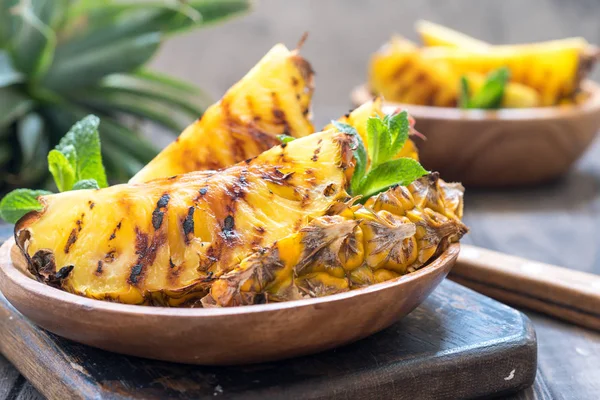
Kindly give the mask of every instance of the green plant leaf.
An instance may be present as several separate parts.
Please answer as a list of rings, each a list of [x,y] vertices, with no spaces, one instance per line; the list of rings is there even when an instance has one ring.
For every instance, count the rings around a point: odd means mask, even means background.
[[[30,111],[34,106],[34,101],[10,86],[5,88],[0,88],[0,131],[13,122]]]
[[[162,103],[155,101],[150,98],[133,94],[120,90],[113,91],[93,88],[88,88],[82,96],[73,96],[72,100],[102,113],[109,114],[120,112],[140,117],[157,123],[175,132],[180,133],[189,121],[185,118],[185,123],[179,122],[173,117],[175,111],[167,107]],[[194,118],[198,117],[197,113]]]
[[[402,111],[390,116],[386,116],[385,121],[387,124],[391,143],[386,154],[384,155],[384,159],[387,160],[394,158],[400,151],[408,139],[410,132],[410,124],[407,111]]]
[[[295,138],[289,135],[283,134],[279,134],[281,135],[277,135],[277,137],[280,141],[282,144],[286,144],[295,140]]]
[[[51,194],[51,192],[43,190],[17,189],[8,193],[0,202],[0,217],[7,222],[14,224],[23,216],[31,211],[38,211],[43,209],[42,205],[37,199],[39,196]]]
[[[44,153],[47,153],[47,140],[44,134],[44,122],[42,118],[39,114],[32,112],[20,119],[17,126],[17,137],[21,149],[22,157],[22,165],[28,165],[34,161],[40,147],[44,147]]]
[[[352,194],[358,194],[360,185],[365,175],[368,163],[367,151],[361,137],[353,126],[336,121],[331,122],[338,131],[354,136],[357,142],[356,150],[353,151],[356,162],[355,169],[350,184],[350,190]]]
[[[390,187],[396,185],[405,186],[428,173],[421,165],[418,161],[408,158],[401,158],[388,161],[370,170],[367,176],[363,180],[359,190],[365,199]]]
[[[71,129],[61,140],[55,149],[70,155],[69,145],[75,147],[77,169],[76,167],[75,172],[76,180],[95,179],[98,183],[100,187],[108,187],[105,171],[102,162],[100,141],[98,127],[100,122],[99,118],[93,115],[89,115],[74,125]]]
[[[0,0],[0,47],[4,48],[12,37],[14,37],[15,26],[17,22],[15,17],[13,14],[12,9],[17,5],[19,0]]]
[[[460,87],[459,106],[460,108],[465,109],[471,108],[470,105],[470,92],[469,83],[465,75],[460,78]]]
[[[6,51],[0,50],[0,88],[12,85],[16,83],[24,82],[24,75],[16,70],[13,66],[9,55]]]
[[[391,139],[389,136],[389,132],[388,128],[382,119],[377,116],[368,118],[367,123],[367,140],[368,152],[371,163],[371,168],[372,168],[380,164],[380,157],[382,162],[386,160],[382,158],[389,152],[389,148],[391,145]]]
[[[48,168],[53,177],[58,190],[61,192],[67,191],[72,189],[76,179],[76,172],[72,165],[64,154],[53,148],[48,155]]]
[[[90,47],[75,54],[65,54],[65,52],[57,51],[55,60],[42,82],[44,86],[58,91],[69,89],[73,87],[85,87],[97,82],[109,74],[127,72],[134,70],[147,62],[157,50],[161,41],[161,33],[153,32],[131,38],[127,37],[122,39],[113,41],[102,47]]]
[[[73,185],[72,190],[77,190],[94,189],[98,189],[100,188],[96,180],[92,179],[84,179],[86,180],[81,180],[77,182]]]
[[[64,2],[59,0],[33,0],[29,1],[22,1],[10,10],[12,18],[16,19],[13,34],[9,42],[9,47],[15,67],[28,75],[31,79],[35,79],[44,73],[52,62],[57,40],[56,35],[52,28],[53,20],[60,9],[59,4]]]
[[[506,67],[502,67],[487,74],[486,80],[483,85],[477,93],[471,95],[471,97],[463,108],[484,109],[496,109],[500,107],[503,99],[505,88],[510,78],[510,70]],[[466,77],[461,77],[461,87],[466,87],[461,90],[468,90],[468,83]]]

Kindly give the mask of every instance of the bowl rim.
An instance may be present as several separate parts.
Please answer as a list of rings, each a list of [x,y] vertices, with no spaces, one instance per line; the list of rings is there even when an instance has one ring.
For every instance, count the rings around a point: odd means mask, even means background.
[[[585,92],[589,93],[590,97],[580,104],[543,107],[513,108],[507,108],[495,110],[487,110],[473,109],[465,110],[454,107],[447,107],[427,106],[387,101],[383,101],[384,112],[390,112],[394,109],[400,108],[408,110],[410,114],[418,118],[425,118],[439,120],[483,121],[494,120],[510,121],[533,120],[552,120],[579,116],[588,113],[594,113],[600,111],[600,85],[589,79],[582,82],[581,86]],[[352,90],[351,99],[356,107],[374,98],[368,88],[368,83],[363,83]]]
[[[75,307],[88,309],[92,311],[114,312],[134,316],[144,315],[149,316],[176,317],[217,317],[285,310],[309,307],[325,303],[341,301],[370,294],[371,293],[407,284],[424,276],[435,273],[446,268],[456,260],[460,251],[460,243],[453,243],[430,263],[416,271],[385,282],[375,284],[362,288],[345,292],[322,297],[256,305],[218,308],[185,308],[135,305],[111,302],[88,298],[60,290],[43,284],[28,276],[15,266],[11,255],[13,248],[17,249],[14,238],[10,238],[0,248],[0,277],[11,281],[13,285],[28,293],[32,293],[37,297],[43,297],[52,302],[69,303]]]

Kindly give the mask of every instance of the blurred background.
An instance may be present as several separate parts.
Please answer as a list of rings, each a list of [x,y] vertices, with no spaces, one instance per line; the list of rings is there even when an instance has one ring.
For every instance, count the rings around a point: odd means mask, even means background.
[[[313,109],[317,127],[347,111],[350,106],[349,93],[353,87],[365,81],[368,58],[395,32],[418,42],[414,26],[415,20],[424,19],[441,24],[494,44],[507,44],[558,39],[573,36],[583,36],[591,43],[600,44],[600,25],[598,21],[600,2],[596,0],[504,0],[500,1],[436,0],[401,1],[397,0],[263,0],[256,1],[252,13],[223,24],[199,30],[171,39],[164,45],[151,63],[152,67],[190,81],[200,86],[216,99],[251,68],[275,43],[281,42],[293,49],[304,31],[309,32],[309,37],[301,53],[310,61],[316,72],[316,86]],[[598,80],[600,72],[596,70],[593,79]]]

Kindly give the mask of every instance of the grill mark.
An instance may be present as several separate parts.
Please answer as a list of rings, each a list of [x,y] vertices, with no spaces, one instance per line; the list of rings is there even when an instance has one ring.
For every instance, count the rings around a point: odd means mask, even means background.
[[[183,224],[184,240],[186,244],[189,244],[191,240],[191,235],[193,235],[194,231],[194,222],[193,217],[195,209],[194,205],[188,209],[188,211],[187,215],[183,222]]]
[[[269,182],[274,183],[278,185],[289,185],[288,180],[293,176],[294,172],[290,172],[285,174],[283,174],[278,168],[274,167],[262,173],[261,178],[262,179]]]
[[[311,159],[313,162],[317,162],[318,160],[318,156],[321,150],[321,147],[317,147],[314,151],[313,156],[312,155]]]
[[[407,70],[411,68],[412,64],[412,62],[408,61],[406,61],[403,65],[397,68],[391,76],[391,80],[398,80]]]
[[[95,208],[95,203],[90,200],[89,202],[88,200],[89,209],[92,210],[93,210],[94,206]]]
[[[231,240],[237,238],[237,234],[234,229],[235,225],[235,221],[233,216],[232,215],[228,215],[225,219],[223,225],[221,235],[225,240]]]
[[[103,261],[101,260],[99,260],[97,264],[97,268],[94,275],[99,276],[102,274],[103,270]]]
[[[170,195],[168,193],[164,193],[157,202],[156,207],[152,214],[152,224],[155,230],[157,230],[161,227],[166,209],[168,205],[170,199]]]
[[[109,242],[110,241],[116,238],[116,233],[119,229],[120,231],[122,221],[122,219],[116,226],[111,234],[109,238]]]
[[[278,96],[276,92],[271,92],[271,95],[273,103],[273,107],[272,112],[274,119],[275,124],[283,126],[283,134],[290,134],[291,130],[288,122],[286,118],[286,115],[281,106],[280,98]]]
[[[71,246],[76,242],[77,238],[77,228],[73,228],[69,236],[64,248],[64,253],[67,254],[69,253],[70,249]]]
[[[130,275],[127,282],[132,285],[137,285],[143,277],[146,267],[153,264],[156,258],[157,253],[161,246],[165,243],[167,238],[164,232],[155,235],[150,243],[148,234],[143,233],[137,226],[135,229],[136,236],[135,247],[138,258],[135,264],[131,268]]]
[[[221,107],[223,111],[225,118],[225,125],[227,125],[231,134],[230,136],[231,147],[231,151],[233,155],[234,162],[238,162],[247,158],[246,153],[244,146],[243,133],[244,131],[248,131],[248,126],[242,126],[240,127],[238,122],[236,121],[231,112],[230,103],[226,100],[221,102]],[[241,129],[242,135],[241,139],[238,134]]]

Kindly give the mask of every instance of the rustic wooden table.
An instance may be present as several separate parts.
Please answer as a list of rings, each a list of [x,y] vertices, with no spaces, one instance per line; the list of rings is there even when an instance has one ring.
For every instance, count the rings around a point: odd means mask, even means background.
[[[574,269],[600,274],[600,140],[591,149],[571,173],[560,181],[535,188],[505,191],[468,190],[466,200],[466,222],[472,229],[465,242],[488,248]],[[512,397],[516,399],[596,399],[600,397],[600,333],[578,327],[532,312],[524,311],[533,321],[537,331],[539,347],[538,374],[534,386]],[[0,399],[37,399],[42,397],[0,354]],[[10,235],[10,227],[0,225],[0,234],[3,238]],[[337,110],[329,113],[336,116]]]

